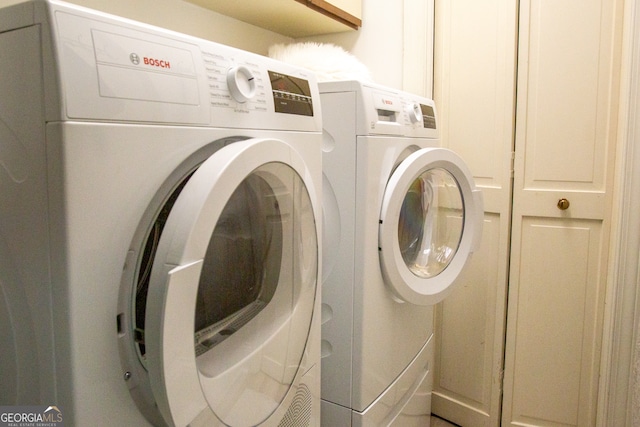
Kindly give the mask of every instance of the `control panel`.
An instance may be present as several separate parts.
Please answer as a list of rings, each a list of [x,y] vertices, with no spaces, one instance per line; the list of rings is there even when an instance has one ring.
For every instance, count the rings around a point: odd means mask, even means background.
[[[212,52],[203,52],[203,56],[211,98],[211,106],[217,107],[267,112],[271,103],[267,102],[272,99],[274,111],[280,113],[313,116],[314,112],[312,95],[309,81],[299,77],[292,76],[282,72],[267,70],[267,75],[263,74],[261,65],[256,62],[247,61],[239,65],[222,55]]]
[[[69,87],[61,92],[65,94],[65,113],[68,118],[119,121],[188,124],[208,126],[321,131],[320,102],[318,86],[314,75],[309,71],[262,56],[197,38],[123,20],[116,23],[84,16],[79,11],[69,12],[61,9],[55,11],[56,35],[61,45],[62,84]]]
[[[439,138],[439,132],[436,108],[433,100],[399,90],[373,83],[367,83],[355,80],[349,81],[331,81],[319,83],[322,94],[354,92],[357,108],[357,135],[392,135],[412,137]]]
[[[240,104],[244,104],[244,108],[248,110],[267,111],[267,102],[268,82],[264,81],[259,64],[255,62],[246,62],[238,64],[222,54],[203,50],[202,55],[206,71],[210,97],[210,102],[213,107],[236,108]]]
[[[429,103],[412,100],[407,98],[407,94],[398,94],[387,92],[372,90],[372,106],[377,116],[377,121],[384,123],[396,123],[402,126],[419,127],[430,129],[436,129],[435,111],[433,105]]]

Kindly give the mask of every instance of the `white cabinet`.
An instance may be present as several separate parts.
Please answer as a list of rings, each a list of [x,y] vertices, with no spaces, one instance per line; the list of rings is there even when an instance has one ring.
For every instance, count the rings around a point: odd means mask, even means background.
[[[504,387],[503,425],[545,425],[592,426],[596,425],[599,374],[608,261],[615,152],[617,136],[623,0],[577,0],[567,1],[522,0],[520,4],[518,73],[516,118],[514,200]]]
[[[362,24],[362,0],[263,0],[259,1],[249,0],[187,0],[187,1],[256,26],[295,38],[321,34],[341,32],[358,29]]]
[[[504,348],[512,185],[511,170],[514,130],[513,126],[515,102],[514,92],[516,75],[517,3],[510,0],[435,0],[435,74],[434,96],[439,113],[443,145],[452,149],[468,162],[477,185],[483,190],[485,211],[482,245],[466,268],[455,291],[436,308],[436,356],[432,412],[463,426],[499,426]]]
[[[362,0],[296,0],[297,2],[306,4],[309,7],[319,12],[335,19],[354,29],[361,26],[362,10]]]
[[[485,191],[485,234],[479,260],[475,260],[456,292],[438,308],[436,349],[438,355],[434,379],[433,412],[460,424],[479,426],[595,426],[596,422],[609,247],[617,133],[624,0],[536,0],[475,2],[471,0],[436,1],[436,35],[435,98],[441,115],[443,142],[468,159],[477,183]],[[499,351],[503,342],[505,359]]]

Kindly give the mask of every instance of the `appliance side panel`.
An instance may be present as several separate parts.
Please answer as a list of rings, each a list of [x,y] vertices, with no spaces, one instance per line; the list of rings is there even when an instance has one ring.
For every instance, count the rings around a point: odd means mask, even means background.
[[[322,94],[322,105],[325,116],[325,128],[323,132],[323,155],[324,183],[323,187],[324,233],[323,245],[322,364],[322,399],[350,408],[351,403],[352,373],[354,260],[355,212],[355,108],[344,108],[348,105],[355,105],[355,92]]]
[[[3,316],[9,319],[12,329],[8,336],[3,335],[0,345],[1,377],[11,385],[2,388],[0,401],[18,404],[56,404],[53,356],[53,337],[51,313],[44,307],[50,307],[50,290],[49,235],[44,121],[41,49],[41,28],[36,24],[0,34],[0,57],[2,61],[2,78],[0,82],[0,182],[0,241],[7,251],[0,260],[0,285],[7,306],[0,306]]]

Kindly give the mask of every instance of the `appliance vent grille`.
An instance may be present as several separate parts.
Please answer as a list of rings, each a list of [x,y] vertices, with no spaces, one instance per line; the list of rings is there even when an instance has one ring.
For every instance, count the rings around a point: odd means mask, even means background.
[[[300,427],[309,426],[311,423],[311,418],[313,402],[312,395],[309,389],[306,385],[302,384],[298,389],[290,406],[287,412],[278,426],[279,427]]]

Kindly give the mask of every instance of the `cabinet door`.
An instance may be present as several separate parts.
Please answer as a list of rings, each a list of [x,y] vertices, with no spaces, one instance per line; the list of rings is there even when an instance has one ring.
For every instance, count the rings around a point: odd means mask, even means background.
[[[296,0],[306,4],[310,7],[341,22],[350,27],[356,29],[362,25],[362,0]]]
[[[453,293],[436,307],[436,356],[432,412],[463,426],[498,426],[500,421],[501,385],[503,364],[508,266],[509,229],[511,213],[511,164],[514,132],[513,127],[517,20],[517,4],[508,0],[494,0],[479,2],[472,0],[436,0],[435,67],[435,98],[440,114],[443,145],[457,152],[469,165],[476,183],[483,191],[485,204],[484,224],[481,246],[468,263]]]
[[[623,0],[522,0],[520,6],[514,201],[503,407],[503,425],[595,426],[610,222],[610,211],[616,131]]]
[[[263,0],[259,1],[247,0],[186,0],[189,2],[253,25],[295,38],[324,34],[344,32],[350,30],[356,30],[362,26],[361,4],[362,0]]]

